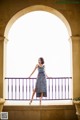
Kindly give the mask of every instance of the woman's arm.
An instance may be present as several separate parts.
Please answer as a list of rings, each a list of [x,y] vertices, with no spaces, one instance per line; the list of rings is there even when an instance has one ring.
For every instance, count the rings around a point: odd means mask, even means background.
[[[37,64],[34,69],[32,73],[30,74],[29,79],[31,77],[38,67],[38,64]]]

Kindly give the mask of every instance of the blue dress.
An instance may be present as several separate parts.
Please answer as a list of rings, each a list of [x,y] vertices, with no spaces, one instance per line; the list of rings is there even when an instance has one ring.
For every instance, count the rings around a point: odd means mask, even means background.
[[[36,97],[40,97],[41,95],[41,93],[43,93],[43,97],[47,97],[47,92],[46,79],[45,70],[45,66],[40,67],[39,65],[38,67],[38,74],[36,84]]]

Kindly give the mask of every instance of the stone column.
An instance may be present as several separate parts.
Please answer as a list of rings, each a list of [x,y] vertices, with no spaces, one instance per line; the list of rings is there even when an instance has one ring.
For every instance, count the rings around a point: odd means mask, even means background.
[[[3,57],[4,52],[3,54],[4,50],[4,37],[2,36],[0,36],[0,97],[3,97],[3,63],[4,55]]]
[[[78,97],[80,96],[80,36],[74,36],[70,37],[72,38],[72,54],[73,68],[73,98]]]
[[[5,50],[6,46],[5,48],[6,44],[6,41],[4,37],[0,35],[0,97],[5,97],[3,96],[4,94],[4,84],[5,70]]]

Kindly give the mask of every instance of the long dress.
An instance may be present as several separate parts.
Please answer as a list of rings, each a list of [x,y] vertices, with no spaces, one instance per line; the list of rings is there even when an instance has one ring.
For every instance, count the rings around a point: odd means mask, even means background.
[[[43,93],[43,97],[47,97],[47,90],[46,79],[45,70],[45,66],[40,67],[39,65],[38,67],[38,74],[36,84],[36,97],[40,97],[41,95],[41,93]]]

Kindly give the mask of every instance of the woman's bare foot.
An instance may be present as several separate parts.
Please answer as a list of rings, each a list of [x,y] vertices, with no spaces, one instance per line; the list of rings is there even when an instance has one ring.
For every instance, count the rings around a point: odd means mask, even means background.
[[[29,103],[30,106],[32,102],[32,98]]]

